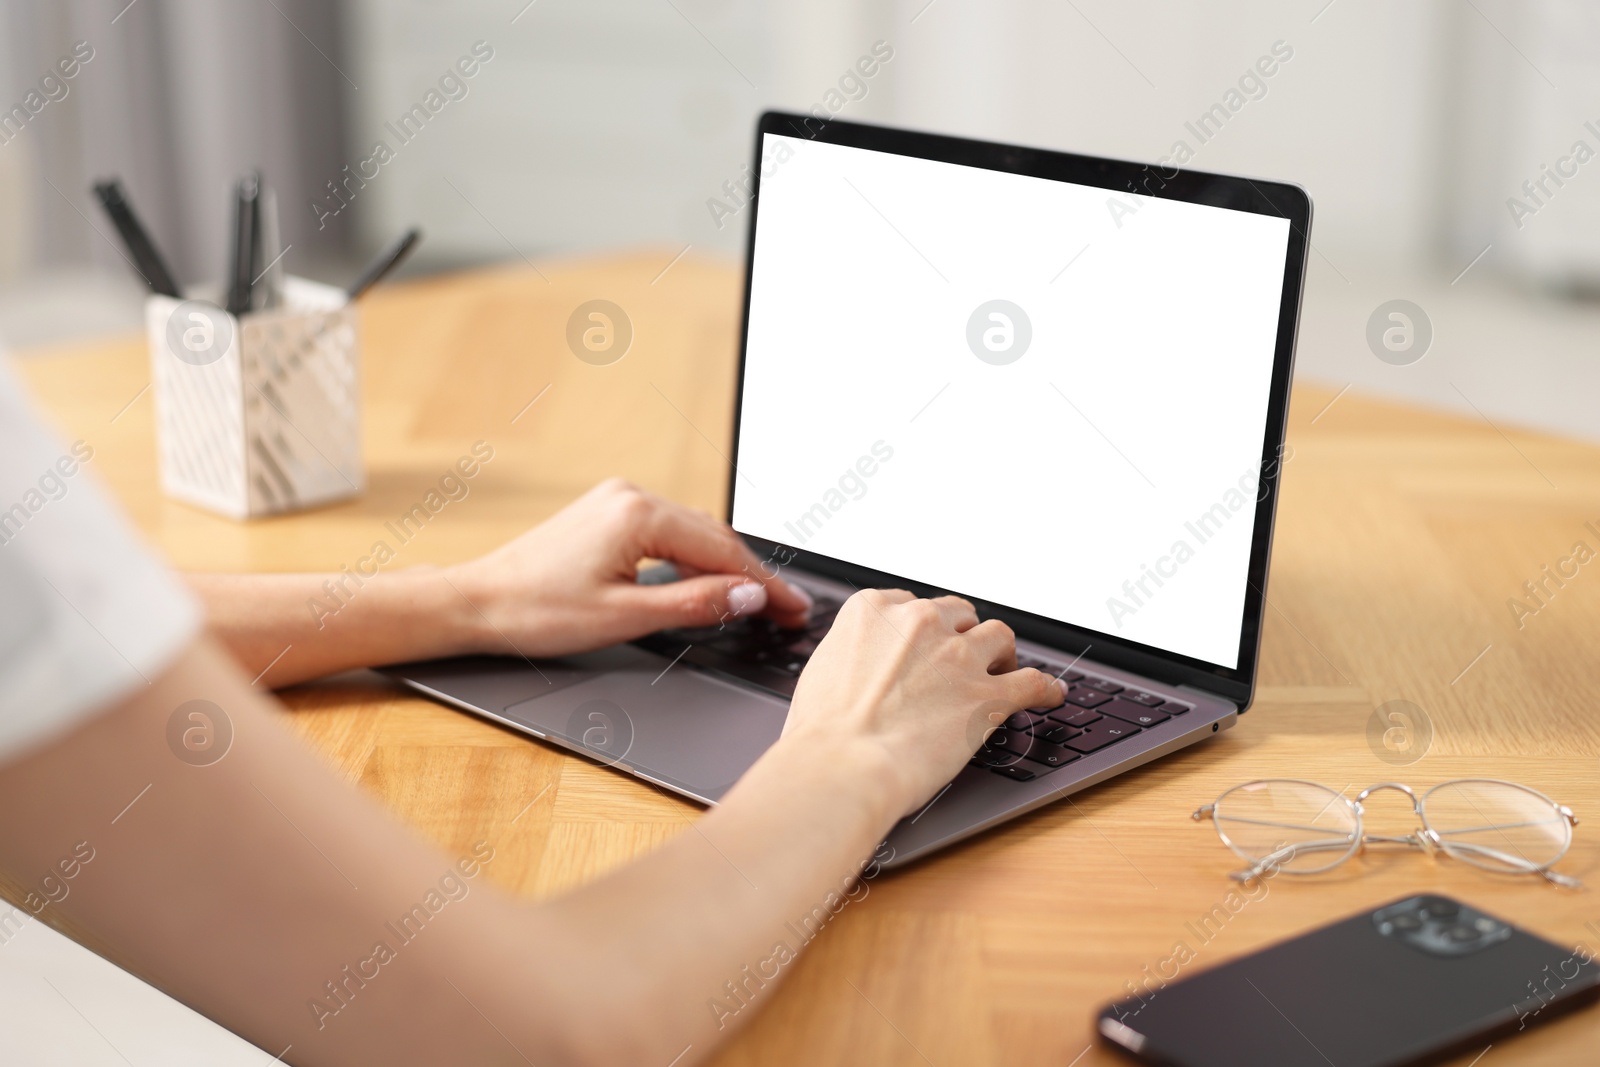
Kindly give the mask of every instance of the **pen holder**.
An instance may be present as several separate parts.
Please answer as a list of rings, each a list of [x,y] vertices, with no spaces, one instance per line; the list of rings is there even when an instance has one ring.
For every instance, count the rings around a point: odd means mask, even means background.
[[[360,440],[360,356],[357,317],[343,290],[291,276],[284,281],[282,305],[234,316],[209,301],[152,296],[146,302],[146,321],[156,408],[160,480],[167,496],[240,520],[297,510],[359,495],[365,483]]]

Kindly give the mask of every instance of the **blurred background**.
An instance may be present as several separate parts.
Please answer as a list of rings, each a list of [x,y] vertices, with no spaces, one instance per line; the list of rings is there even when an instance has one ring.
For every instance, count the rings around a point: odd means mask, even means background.
[[[1578,0],[1216,0],[1194,3],[1099,0],[466,0],[5,0],[0,29],[0,337],[12,350],[44,350],[90,335],[138,330],[142,293],[88,191],[92,179],[117,173],[185,284],[221,277],[232,179],[257,165],[277,192],[290,272],[337,283],[406,225],[421,224],[427,237],[408,272],[433,272],[492,262],[587,256],[641,246],[734,262],[743,254],[742,193],[756,113],[773,106],[1137,160],[1176,156],[1189,166],[1300,182],[1317,204],[1298,373],[1316,383],[1416,400],[1489,420],[1600,440],[1600,365],[1600,37],[1600,4]],[[1397,298],[1414,302],[1433,328],[1426,354],[1401,366],[1378,358],[1366,337],[1373,312]],[[856,73],[858,58],[879,56],[871,78]],[[62,57],[78,58],[73,78],[59,77]],[[467,56],[472,76],[450,73]]]

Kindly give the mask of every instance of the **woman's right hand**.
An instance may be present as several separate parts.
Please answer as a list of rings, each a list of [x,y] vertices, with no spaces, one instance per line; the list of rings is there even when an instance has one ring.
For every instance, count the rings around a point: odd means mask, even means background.
[[[864,590],[849,597],[800,678],[784,732],[784,742],[813,743],[861,757],[886,772],[880,776],[892,793],[886,799],[899,815],[911,812],[952,779],[991,731],[1018,709],[1060,705],[1065,686],[1038,669],[1017,669],[1014,633],[998,619],[979,622],[973,604],[954,596],[920,600],[904,590]]]

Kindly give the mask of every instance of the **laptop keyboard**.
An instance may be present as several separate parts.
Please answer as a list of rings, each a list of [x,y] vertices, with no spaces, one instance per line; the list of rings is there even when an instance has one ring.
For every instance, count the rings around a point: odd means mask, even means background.
[[[1009,717],[974,756],[971,763],[1013,780],[1028,781],[1190,710],[1192,706],[1073,669],[1064,669],[1027,654],[1018,654],[1019,667],[1034,667],[1070,683],[1065,702],[1056,708],[1021,710]],[[730,676],[784,696],[792,696],[797,679],[834,620],[843,600],[817,593],[809,627],[804,630],[785,630],[764,619],[732,620],[714,627],[665,630],[638,640],[637,644],[667,657]]]
[[[798,676],[831,626],[844,601],[812,590],[814,602],[809,626],[804,630],[783,630],[765,618],[729,620],[721,625],[701,628],[665,630],[638,640],[637,644],[650,650],[702,668],[720,672],[784,696],[792,696]]]
[[[989,738],[972,759],[973,764],[1018,781],[1028,781],[1174,717],[1191,711],[1193,706],[1070,669],[1063,671],[1046,662],[1025,654],[1018,655],[1019,667],[1035,667],[1070,683],[1064,703],[1052,709],[1031,709],[1014,713]]]

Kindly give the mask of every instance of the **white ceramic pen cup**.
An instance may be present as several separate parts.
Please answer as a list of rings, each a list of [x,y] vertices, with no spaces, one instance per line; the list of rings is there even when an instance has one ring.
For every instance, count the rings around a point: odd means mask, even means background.
[[[152,296],[146,302],[146,321],[156,410],[160,480],[167,496],[238,520],[293,511],[359,495],[365,484],[360,435],[360,351],[357,313],[342,290],[293,276],[285,278],[282,305],[233,316],[210,300]]]

